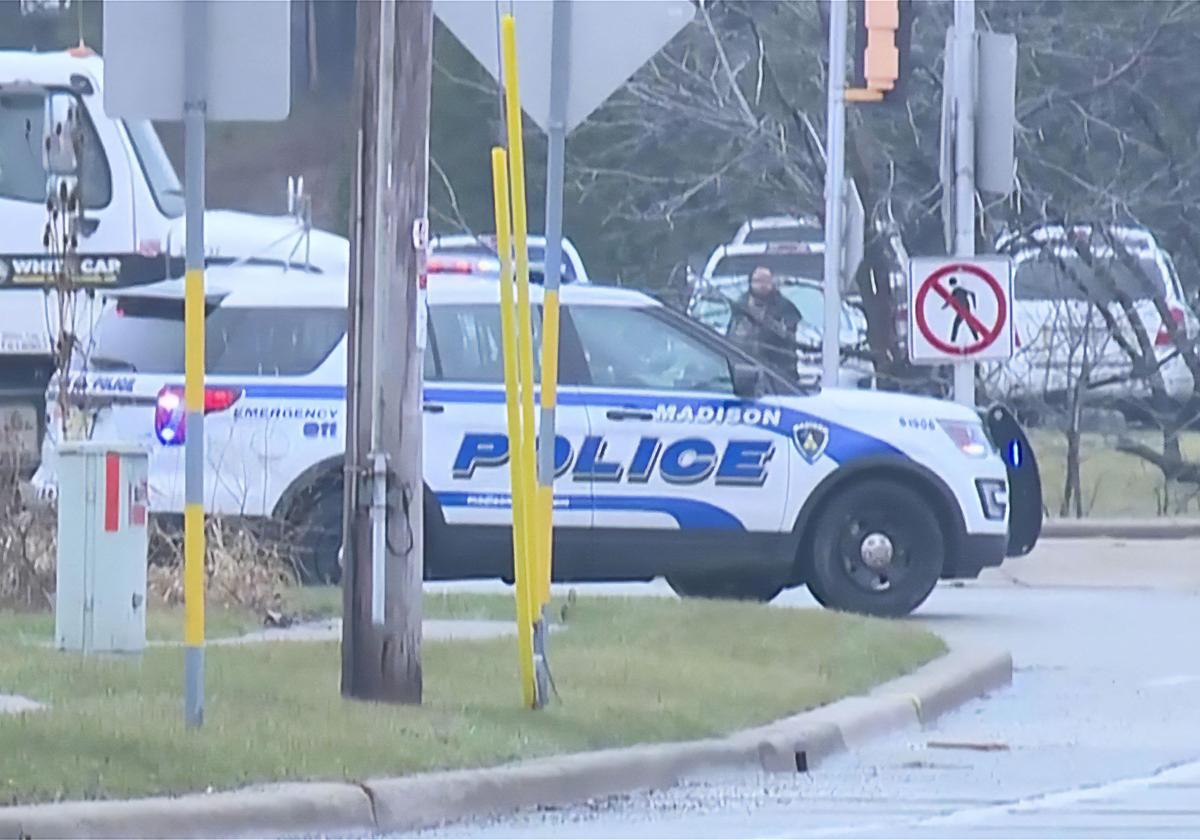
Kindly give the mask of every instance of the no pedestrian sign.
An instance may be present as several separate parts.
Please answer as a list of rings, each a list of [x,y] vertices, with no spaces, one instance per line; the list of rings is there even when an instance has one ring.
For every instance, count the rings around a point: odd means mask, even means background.
[[[1012,302],[1012,274],[1010,261],[1001,257],[978,257],[966,259],[942,258],[914,258],[909,263],[909,353],[911,362],[940,364],[958,361],[992,361],[1010,359],[1013,351]]]

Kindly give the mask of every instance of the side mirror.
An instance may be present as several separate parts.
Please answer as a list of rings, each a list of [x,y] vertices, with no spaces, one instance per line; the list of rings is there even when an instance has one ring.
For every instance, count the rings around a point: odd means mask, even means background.
[[[763,393],[763,376],[762,369],[756,365],[744,363],[733,363],[732,370],[733,389],[736,396],[743,399],[756,399]]]
[[[54,91],[46,94],[43,128],[43,166],[48,175],[55,176],[77,176],[79,171],[80,118],[78,101],[73,94]]]

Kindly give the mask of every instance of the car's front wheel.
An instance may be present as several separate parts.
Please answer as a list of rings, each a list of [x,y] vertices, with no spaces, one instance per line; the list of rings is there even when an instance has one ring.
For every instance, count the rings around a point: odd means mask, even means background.
[[[719,573],[679,573],[666,575],[666,580],[676,594],[684,598],[702,598],[768,602],[775,598],[784,588],[783,583],[776,578],[759,573],[750,573],[723,572]]]
[[[875,479],[858,482],[838,493],[821,512],[812,543],[812,567],[807,581],[811,594],[823,606],[844,611],[891,617],[907,615],[925,601],[938,581],[944,563],[945,539],[937,516],[920,494],[891,480]]]

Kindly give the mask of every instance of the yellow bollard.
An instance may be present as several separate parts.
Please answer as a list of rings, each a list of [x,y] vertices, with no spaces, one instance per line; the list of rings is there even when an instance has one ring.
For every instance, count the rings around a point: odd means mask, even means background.
[[[534,581],[530,564],[530,533],[523,502],[526,495],[519,459],[521,436],[521,419],[518,398],[518,379],[513,282],[512,248],[509,211],[509,188],[505,153],[502,147],[494,147],[491,154],[497,247],[500,263],[499,282],[506,407],[510,453],[510,470],[512,494],[514,575],[518,647],[522,698],[525,706],[533,708],[536,703],[536,682],[533,653],[532,630],[534,611]]]
[[[520,465],[523,486],[530,492],[523,493],[526,520],[530,525],[531,534],[540,535],[543,531],[539,507],[536,503],[535,442],[532,323],[529,289],[527,223],[522,128],[522,114],[520,105],[514,17],[507,13],[502,19],[501,30],[511,197],[512,201],[513,243],[516,266],[517,316],[518,338],[517,342],[522,424],[521,428]],[[534,580],[540,581],[544,575],[542,553],[543,539],[536,537],[528,541],[532,552],[530,568],[534,570]],[[533,585],[536,613],[540,614],[541,585]]]

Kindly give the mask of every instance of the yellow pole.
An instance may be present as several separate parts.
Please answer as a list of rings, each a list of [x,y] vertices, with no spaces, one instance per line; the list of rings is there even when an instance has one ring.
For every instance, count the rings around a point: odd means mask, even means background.
[[[536,487],[534,429],[533,349],[528,263],[527,222],[521,110],[520,106],[514,17],[506,13],[501,24],[506,114],[517,291],[518,353],[522,415],[520,464],[523,486],[531,490]],[[525,513],[533,534],[540,535],[543,531],[533,491],[524,494]],[[541,556],[542,539],[531,539],[531,568],[535,570],[534,580],[542,580],[544,565]],[[540,586],[535,586],[535,604],[540,608]]]
[[[185,364],[184,413],[187,432],[187,460],[199,462],[186,464],[187,485],[184,509],[184,570],[185,718],[190,726],[199,726],[203,719],[203,655],[205,643],[205,547],[202,462],[192,454],[203,444],[205,334],[204,269],[188,267],[185,272]],[[190,217],[187,224],[194,224]]]
[[[516,348],[512,253],[509,210],[509,188],[504,148],[494,147],[491,153],[494,207],[498,253],[500,261],[500,294],[501,324],[512,495],[514,573],[519,663],[523,703],[529,708],[536,704],[536,688],[532,636],[533,612],[533,591],[530,570],[529,530],[524,513],[525,492],[519,460],[521,436],[521,419],[518,398],[518,373]]]
[[[557,397],[559,334],[559,293],[557,289],[544,291],[543,302],[542,358],[541,383],[541,402],[543,422],[555,412]],[[538,535],[542,543],[540,554],[541,566],[539,570],[538,613],[549,603],[552,574],[553,546],[553,489],[555,460],[554,455],[555,445],[551,440],[549,460],[551,467],[547,478],[538,487],[537,503],[541,510]],[[542,439],[542,445],[546,446],[546,438]]]

